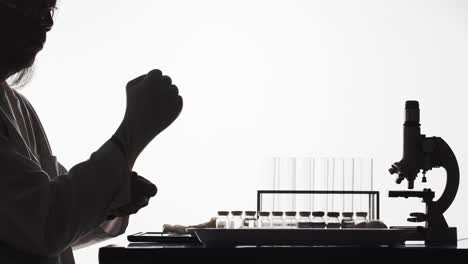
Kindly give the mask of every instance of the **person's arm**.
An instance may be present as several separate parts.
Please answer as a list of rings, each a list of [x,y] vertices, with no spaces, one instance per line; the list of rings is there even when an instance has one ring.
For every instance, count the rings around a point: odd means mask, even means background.
[[[37,164],[22,156],[5,140],[0,141],[0,240],[11,246],[33,254],[46,255],[57,255],[111,216],[126,216],[135,212],[147,205],[149,198],[155,195],[156,187],[137,175],[131,177],[130,172],[138,156],[153,139],[170,125],[179,115],[183,106],[183,101],[176,86],[172,84],[171,78],[162,74],[160,70],[154,70],[129,82],[126,87],[127,97],[127,105],[124,118],[113,137],[119,139],[123,144],[116,144],[110,139],[100,149],[91,155],[90,159],[75,166],[66,174],[51,179]],[[130,193],[131,184],[135,186],[135,190],[142,189],[143,196],[136,191]],[[127,156],[122,153],[122,147]]]
[[[74,250],[80,249],[89,246],[93,245],[118,236],[124,233],[128,225],[129,220],[129,216],[122,217],[118,217],[112,220],[107,220],[103,222],[97,227],[93,229],[73,243],[72,246]],[[68,170],[61,163],[57,161],[57,164],[59,175],[64,175],[68,173]]]
[[[106,221],[102,223],[96,228],[92,230],[73,243],[72,246],[73,250],[77,250],[86,247],[105,241],[111,238],[114,238],[124,233],[128,224],[129,216],[124,217],[118,217],[112,220]]]
[[[130,174],[127,163],[122,154],[111,141],[106,142],[100,149],[92,154],[90,159],[75,166],[68,173],[52,179],[35,163],[19,154],[6,140],[0,140],[0,241],[28,253],[46,256],[55,256],[70,246],[76,241],[104,222],[109,212],[130,202],[129,188]]]

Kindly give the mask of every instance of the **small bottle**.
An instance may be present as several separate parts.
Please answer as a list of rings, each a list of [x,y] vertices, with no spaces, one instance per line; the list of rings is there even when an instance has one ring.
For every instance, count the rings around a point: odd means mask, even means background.
[[[313,213],[312,211],[311,227],[314,228],[325,228],[326,224],[325,225],[324,215],[325,215],[323,211],[314,211]]]
[[[242,211],[231,211],[231,216],[232,214],[230,221],[230,228],[233,229],[237,229],[242,227],[243,223],[242,215]]]
[[[245,213],[245,217],[243,223],[243,227],[246,228],[253,228],[255,227],[256,219],[256,211],[246,211]]]
[[[311,228],[312,226],[311,220],[310,218],[311,212],[306,211],[302,211],[300,212],[299,213],[298,228]]]
[[[259,213],[259,218],[257,219],[256,226],[259,228],[271,228],[270,212],[266,212],[262,211],[260,212]]]
[[[368,222],[367,217],[367,212],[357,212],[356,215],[357,216],[356,219],[355,223],[356,227],[365,227]]]
[[[339,228],[341,227],[341,223],[339,219],[339,215],[341,215],[337,212],[328,212],[327,215],[327,228]]]
[[[274,211],[273,213],[272,211],[272,228],[282,228],[284,227],[283,212],[278,211]]]
[[[225,229],[225,228],[229,228],[229,212],[227,211],[218,211],[218,216],[216,220],[216,228]]]
[[[353,228],[355,227],[355,223],[353,218],[354,214],[353,212],[343,212],[342,215],[343,216],[342,221],[342,228]]]
[[[297,220],[296,217],[297,212],[293,211],[287,211],[289,212],[285,212],[286,217],[284,221],[284,226],[287,228],[297,228],[298,226]]]

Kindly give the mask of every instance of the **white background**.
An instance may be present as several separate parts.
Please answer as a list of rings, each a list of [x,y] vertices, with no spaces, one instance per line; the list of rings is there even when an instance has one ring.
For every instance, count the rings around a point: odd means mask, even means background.
[[[60,2],[55,27],[49,35],[47,47],[39,56],[34,79],[22,92],[30,99],[41,117],[55,153],[68,168],[84,160],[113,134],[120,122],[125,108],[125,83],[155,67],[171,76],[180,89],[185,105],[180,118],[148,147],[136,163],[135,170],[158,185],[159,192],[148,207],[132,218],[126,234],[118,239],[75,252],[78,263],[97,263],[98,247],[125,240],[126,235],[140,231],[159,231],[164,223],[179,224],[196,224],[206,221],[219,210],[255,209],[255,191],[262,185],[261,165],[265,158],[275,155],[286,156],[374,156],[377,186],[384,197],[388,189],[401,188],[387,172],[388,166],[401,158],[404,102],[409,99],[420,100],[422,131],[430,136],[441,136],[450,144],[458,158],[462,177],[460,191],[454,204],[446,215],[450,224],[459,228],[459,237],[466,237],[468,233],[466,201],[468,187],[464,177],[468,153],[467,89],[468,85],[468,9],[466,1],[410,1],[406,0],[380,1],[243,0],[229,1],[204,0],[192,1],[170,0],[162,1],[82,0]],[[404,224],[408,211],[421,208],[419,201],[392,200],[382,200],[383,220]],[[443,187],[443,172],[429,172],[429,187]],[[423,187],[418,181],[417,188]]]

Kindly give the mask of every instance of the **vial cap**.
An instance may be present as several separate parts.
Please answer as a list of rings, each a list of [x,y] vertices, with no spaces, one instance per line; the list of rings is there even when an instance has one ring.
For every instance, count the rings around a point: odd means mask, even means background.
[[[289,211],[285,212],[286,216],[296,216],[297,212],[293,211]]]
[[[311,212],[306,211],[303,211],[299,212],[299,215],[303,217],[309,217],[311,214]]]
[[[256,215],[256,211],[246,211],[245,214],[247,216],[255,216]]]
[[[270,214],[270,212],[261,211],[260,213],[259,211],[259,215],[262,216],[269,216]]]
[[[228,216],[229,215],[229,211],[218,211],[218,215],[223,216]]]
[[[239,216],[242,215],[242,211],[231,211],[231,214],[235,216]]]
[[[313,213],[312,211],[312,216],[317,217],[323,217],[325,215],[323,211],[314,211]]]
[[[279,211],[275,211],[271,213],[273,214],[271,215],[276,216],[283,216],[283,212]]]
[[[358,212],[355,214],[359,217],[367,217],[368,213],[367,215],[367,212]]]
[[[339,217],[339,213],[337,212],[328,212],[327,215],[329,217]]]
[[[343,217],[353,217],[354,213],[352,212],[344,212],[342,213]]]

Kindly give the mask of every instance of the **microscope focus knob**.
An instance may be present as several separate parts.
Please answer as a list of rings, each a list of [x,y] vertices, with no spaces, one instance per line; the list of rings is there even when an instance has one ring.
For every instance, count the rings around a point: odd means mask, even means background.
[[[391,169],[390,167],[389,172],[391,175],[399,173],[398,162],[397,162],[393,164],[392,163]]]
[[[405,178],[401,176],[400,176],[396,179],[396,183],[398,184],[401,184]]]

